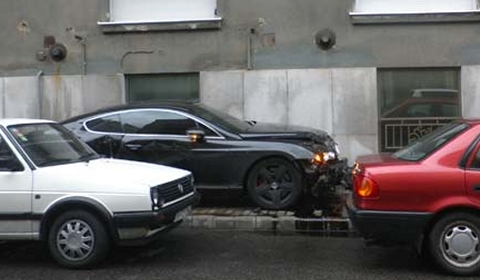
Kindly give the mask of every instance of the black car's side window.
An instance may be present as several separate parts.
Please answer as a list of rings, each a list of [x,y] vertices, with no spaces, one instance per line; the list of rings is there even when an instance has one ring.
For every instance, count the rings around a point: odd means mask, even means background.
[[[85,123],[86,127],[92,131],[101,132],[118,133],[122,133],[124,132],[121,124],[119,113],[114,115],[110,115],[99,118],[94,119],[87,122]]]
[[[215,132],[210,129],[204,125],[200,123],[198,123],[199,128],[203,131],[204,131],[206,136],[210,136],[217,137],[220,136]]]
[[[187,130],[197,128],[197,123],[191,119],[180,114],[170,112],[151,110],[126,112],[121,115],[123,126],[126,133],[145,134],[157,134],[180,135],[186,135]]]

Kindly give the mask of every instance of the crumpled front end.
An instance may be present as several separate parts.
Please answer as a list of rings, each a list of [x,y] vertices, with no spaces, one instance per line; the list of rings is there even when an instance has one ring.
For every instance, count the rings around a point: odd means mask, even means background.
[[[316,209],[322,210],[322,216],[340,216],[343,209],[343,196],[344,190],[350,188],[350,180],[351,169],[348,165],[348,159],[340,157],[340,153],[338,145],[330,135],[321,135],[321,137],[316,137],[312,134],[309,141],[306,141],[302,144],[315,154],[309,162],[303,161],[303,168],[306,172],[304,194],[304,200],[299,209],[298,213],[303,216],[311,215],[312,211]]]

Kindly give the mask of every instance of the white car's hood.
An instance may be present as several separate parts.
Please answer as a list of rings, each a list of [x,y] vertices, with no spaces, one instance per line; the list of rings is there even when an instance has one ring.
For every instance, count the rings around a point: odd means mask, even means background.
[[[150,187],[159,185],[179,179],[192,173],[185,170],[161,165],[132,161],[113,159],[97,159],[86,162],[68,164],[39,168],[34,171],[34,177],[36,187],[43,190],[60,191],[66,189],[93,192],[137,193],[145,193]]]
[[[152,164],[134,161],[114,159],[98,159],[84,163],[87,171],[92,173],[92,175],[96,175],[109,177],[142,183],[151,186],[162,184],[179,179],[190,174],[190,172],[185,170],[166,166],[157,164]]]

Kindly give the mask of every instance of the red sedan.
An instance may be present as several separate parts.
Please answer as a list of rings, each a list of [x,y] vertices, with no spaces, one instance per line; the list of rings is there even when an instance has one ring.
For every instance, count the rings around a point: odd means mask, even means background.
[[[446,125],[407,147],[393,154],[381,154],[358,157],[353,170],[353,191],[347,201],[349,216],[355,228],[368,243],[380,245],[415,245],[422,252],[426,252],[442,268],[450,273],[458,275],[472,275],[480,272],[480,120],[461,120]]]

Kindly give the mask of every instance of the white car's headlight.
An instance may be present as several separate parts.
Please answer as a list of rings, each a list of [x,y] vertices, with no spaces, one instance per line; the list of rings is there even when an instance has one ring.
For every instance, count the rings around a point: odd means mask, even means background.
[[[157,187],[152,187],[150,192],[152,203],[153,210],[157,210],[159,209],[161,205],[160,204],[160,195],[159,191]]]

